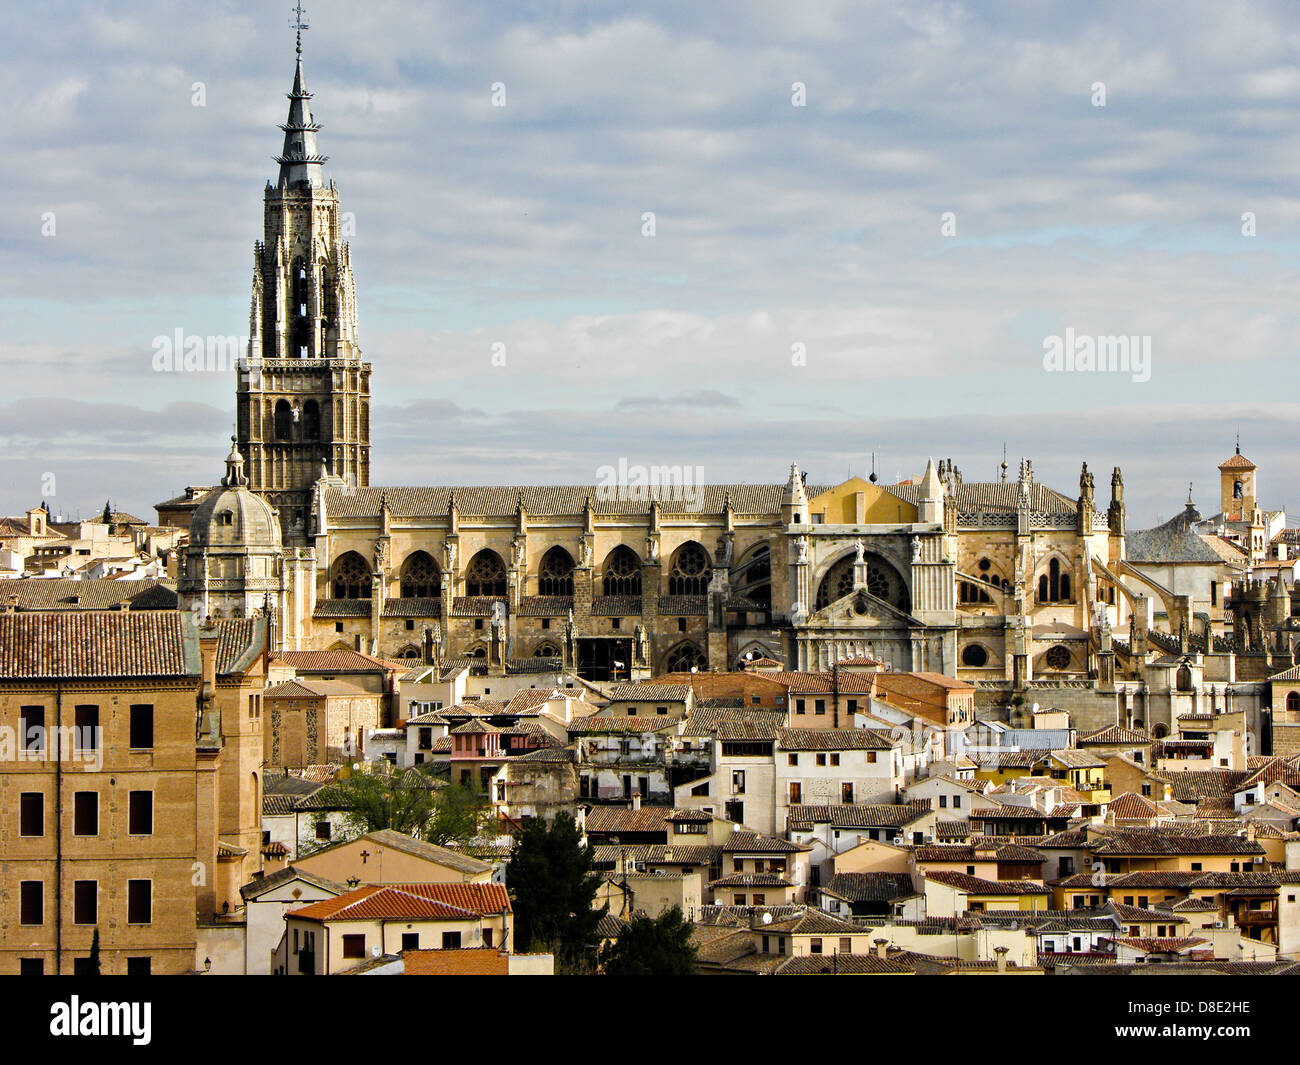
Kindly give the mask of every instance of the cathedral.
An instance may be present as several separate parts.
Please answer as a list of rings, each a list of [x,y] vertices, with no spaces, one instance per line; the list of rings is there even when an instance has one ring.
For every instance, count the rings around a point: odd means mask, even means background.
[[[1076,491],[1066,494],[1039,482],[1028,459],[995,481],[967,482],[952,460],[930,461],[921,477],[891,485],[856,477],[837,485],[810,485],[795,463],[769,483],[704,485],[687,500],[670,486],[621,492],[607,485],[371,486],[370,481],[370,367],[360,351],[355,289],[336,185],[326,181],[299,49],[276,183],[265,186],[263,236],[254,246],[249,350],[237,376],[237,431],[221,486],[158,506],[161,517],[191,528],[178,589],[182,607],[215,617],[271,613],[275,646],[292,651],[349,647],[388,658],[437,662],[477,659],[491,671],[563,670],[594,681],[636,679],[666,672],[733,669],[762,660],[805,671],[868,658],[895,670],[937,672],[1006,693],[1049,681],[1059,686],[1144,685],[1139,651],[1158,617],[1170,633],[1197,634],[1196,605],[1127,561],[1123,476],[1113,468],[1107,497],[1097,498],[1093,473],[1083,463]]]

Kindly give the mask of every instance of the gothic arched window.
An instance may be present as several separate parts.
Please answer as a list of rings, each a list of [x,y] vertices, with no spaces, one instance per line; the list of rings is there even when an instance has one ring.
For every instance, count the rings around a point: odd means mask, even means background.
[[[682,545],[675,553],[669,575],[668,588],[668,595],[706,595],[712,567],[708,554],[698,542],[691,541]]]
[[[538,594],[542,596],[573,597],[573,559],[565,549],[556,545],[546,552],[539,567]]]
[[[507,580],[506,569],[502,560],[497,553],[489,549],[484,549],[474,556],[466,570],[466,595],[472,597],[489,597],[502,598],[507,595]]]
[[[642,577],[640,560],[632,550],[623,544],[614,548],[606,558],[603,569],[603,595],[608,596],[640,596],[642,592]]]
[[[332,580],[333,599],[368,599],[371,594],[371,568],[358,552],[350,551],[339,558],[335,564]]]
[[[274,439],[287,441],[291,439],[293,418],[291,407],[287,400],[282,399],[276,402],[274,410]]]
[[[690,672],[693,668],[699,671],[707,669],[707,659],[698,646],[690,642],[681,642],[668,652],[665,661],[665,668],[667,672]]]
[[[558,646],[551,642],[547,641],[539,644],[533,653],[533,657],[538,658],[560,657],[561,653]]]
[[[426,551],[416,551],[405,560],[402,567],[400,581],[400,598],[432,598],[441,594],[441,575],[437,563]]]
[[[1047,573],[1040,575],[1038,583],[1038,598],[1040,602],[1067,602],[1071,600],[1071,581],[1069,572],[1062,567],[1060,560],[1054,557],[1050,561]]]
[[[986,590],[974,582],[966,581],[960,581],[958,586],[959,594],[959,601],[964,604],[988,604],[992,602],[991,598]]]

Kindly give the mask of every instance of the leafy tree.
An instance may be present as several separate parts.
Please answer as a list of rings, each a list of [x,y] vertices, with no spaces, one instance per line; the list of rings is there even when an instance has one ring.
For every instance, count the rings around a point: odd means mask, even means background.
[[[569,973],[589,969],[593,959],[588,953],[598,942],[597,926],[609,907],[592,908],[602,877],[593,871],[594,849],[583,842],[572,815],[561,812],[549,827],[541,820],[528,821],[516,837],[506,877],[515,916],[515,940],[520,950],[548,951],[556,954],[558,967]]]
[[[601,952],[601,966],[606,975],[631,975],[676,976],[692,975],[695,971],[696,949],[691,940],[693,925],[685,920],[680,907],[672,906],[653,919],[643,916],[636,917],[621,930],[615,942]]]
[[[432,781],[424,779],[423,774],[398,771],[384,763],[375,766],[372,770],[356,772],[345,778],[338,778],[322,791],[322,796],[346,809],[345,820],[349,828],[360,834],[389,828],[410,835],[422,830],[433,811],[434,803]]]
[[[491,820],[491,808],[483,796],[467,785],[451,785],[436,793],[433,798],[433,810],[425,831],[425,838],[431,843],[443,846],[453,843],[466,843],[479,835]]]

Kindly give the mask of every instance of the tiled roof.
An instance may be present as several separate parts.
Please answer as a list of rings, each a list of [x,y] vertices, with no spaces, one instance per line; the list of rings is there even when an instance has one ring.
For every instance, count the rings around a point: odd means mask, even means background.
[[[338,920],[342,921],[386,919],[429,920],[463,920],[476,916],[512,912],[504,884],[487,884],[414,883],[385,886],[366,885],[327,900],[323,900],[290,912],[285,916],[315,920]]]
[[[990,845],[979,843],[961,844],[929,844],[916,847],[913,853],[916,862],[958,862],[973,863],[979,861],[992,861],[1042,864],[1046,860],[1042,854],[1031,848],[1014,844]],[[976,852],[991,851],[986,857]]]
[[[1093,843],[1091,849],[1098,856],[1171,854],[1186,855],[1218,854],[1235,855],[1255,855],[1264,853],[1264,848],[1254,841],[1232,835],[1192,834],[1179,831],[1170,832],[1156,828],[1144,829],[1117,829]]]
[[[684,685],[662,685],[650,683],[618,683],[607,690],[607,697],[612,701],[631,701],[652,703],[657,702],[686,702],[691,696],[691,687]]]
[[[378,658],[348,649],[336,649],[323,651],[277,651],[274,658],[301,673],[322,672],[334,673],[347,672],[367,672],[394,669],[407,670],[411,662],[394,662]]]
[[[889,750],[900,743],[898,739],[878,730],[868,729],[815,729],[781,728],[778,732],[780,748],[789,751]]]
[[[845,804],[823,805],[791,805],[788,809],[788,825],[827,824],[834,828],[875,827],[899,828],[931,813],[931,808],[926,800],[896,804]]]
[[[1025,880],[1006,881],[998,880],[990,880],[956,872],[938,871],[926,873],[926,880],[942,884],[965,892],[969,894],[990,895],[1049,894],[1048,890],[1043,884]]]
[[[608,494],[595,485],[532,486],[399,486],[327,489],[326,507],[331,519],[379,518],[381,496],[386,498],[393,518],[424,517],[447,514],[453,492],[460,517],[514,517],[521,500],[529,517],[574,517],[582,515],[588,502],[596,515],[647,515],[653,499],[658,501],[662,514],[720,513],[728,496],[736,515],[778,516],[786,484],[724,484],[695,486],[700,498],[688,500],[675,486],[648,486],[645,492],[621,494],[629,498],[607,499]]]
[[[593,806],[584,819],[587,834],[612,834],[629,832],[642,833],[656,832],[667,833],[667,815],[673,811],[667,807],[643,807],[637,810],[619,806]]]
[[[1118,937],[1113,941],[1118,945],[1123,945],[1131,947],[1144,953],[1180,953],[1193,947],[1208,944],[1208,940],[1198,937],[1162,938],[1148,937]]]
[[[252,900],[289,882],[300,880],[339,895],[347,891],[347,886],[290,865],[273,873],[258,878],[240,888],[241,897],[246,901]]]
[[[112,578],[86,579],[43,578],[4,581],[0,586],[0,606],[13,604],[20,611],[139,609],[167,610],[176,608],[175,585],[173,581],[162,579],[125,580]]]
[[[191,619],[175,612],[158,611],[22,613],[0,615],[0,679],[11,678],[139,677],[196,676],[201,668],[197,653],[186,655],[187,631],[193,632]],[[262,627],[254,619],[233,619],[218,622],[217,673],[225,673],[260,649]]]
[[[865,873],[835,873],[824,890],[852,902],[887,902],[917,894],[910,874],[893,872],[869,872]]]
[[[766,836],[752,831],[735,828],[722,847],[724,852],[734,854],[769,853],[796,853],[808,848],[777,837]]]
[[[1159,807],[1149,799],[1131,792],[1127,792],[1112,798],[1108,805],[1108,813],[1114,817],[1128,819],[1148,819],[1159,815]]]
[[[916,960],[914,956],[904,957],[901,953],[882,958],[877,953],[836,953],[831,955],[806,955],[790,958],[774,970],[773,975],[913,975],[916,971]]]
[[[773,874],[758,874],[742,873],[732,875],[710,882],[709,887],[714,889],[721,888],[745,887],[750,888],[780,888],[793,887],[792,882],[780,876]]]
[[[471,875],[479,875],[490,872],[492,868],[490,864],[456,851],[423,841],[391,829],[371,831],[360,838],[396,850],[425,861],[450,868]],[[356,840],[340,842],[313,853],[317,855],[356,842]],[[463,885],[476,889],[484,885]],[[436,885],[440,887],[454,887],[462,885]]]
[[[369,599],[327,599],[317,599],[313,612],[313,616],[322,618],[333,617],[369,617],[371,612],[371,603]]]

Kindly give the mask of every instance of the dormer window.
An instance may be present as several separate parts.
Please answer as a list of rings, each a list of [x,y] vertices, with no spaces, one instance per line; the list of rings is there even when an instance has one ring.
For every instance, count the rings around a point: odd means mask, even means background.
[[[217,520],[220,525],[227,526],[233,526],[233,512],[229,511],[222,511],[217,516]]]

